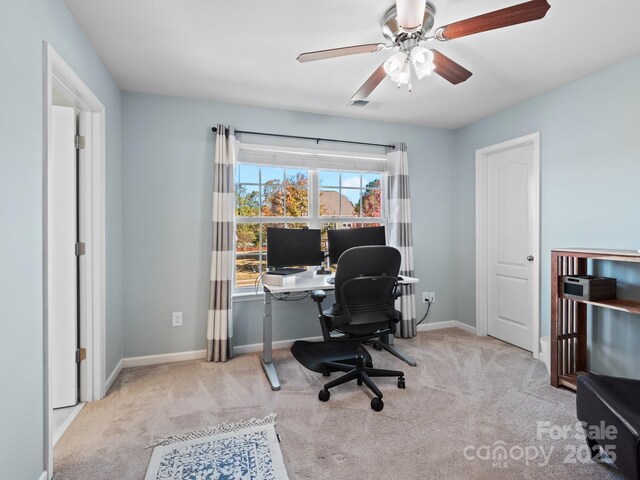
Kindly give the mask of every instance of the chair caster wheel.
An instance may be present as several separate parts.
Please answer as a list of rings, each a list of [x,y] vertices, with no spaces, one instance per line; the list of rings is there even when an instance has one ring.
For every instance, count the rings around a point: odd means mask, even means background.
[[[363,384],[362,379],[358,378],[357,381],[357,385],[361,386]]]
[[[377,397],[374,397],[371,402],[371,407],[374,411],[378,412],[382,411],[384,407],[384,403],[381,398]]]
[[[365,366],[367,368],[373,368],[373,363],[371,359],[370,359],[366,361]]]
[[[383,348],[380,344],[379,342],[375,342],[374,344],[373,342],[373,346],[376,350],[381,351],[383,350]]]
[[[330,393],[328,390],[324,389],[319,392],[318,397],[320,401],[324,402],[328,401],[330,397]]]
[[[329,377],[331,372],[330,371],[329,369],[325,367],[325,369],[324,367],[322,373],[324,377]]]
[[[398,380],[398,388],[400,389],[404,389],[406,388],[405,383],[405,378],[403,377],[399,377]]]

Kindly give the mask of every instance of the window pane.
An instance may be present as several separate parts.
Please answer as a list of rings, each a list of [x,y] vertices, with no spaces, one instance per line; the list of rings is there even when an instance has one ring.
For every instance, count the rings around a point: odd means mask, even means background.
[[[284,177],[284,169],[276,167],[262,167],[261,171],[262,175],[261,179],[263,184],[279,184],[283,183]]]
[[[292,229],[296,229],[309,228],[309,224],[305,222],[304,223],[298,222],[294,223],[288,223],[286,224],[286,228]]]
[[[341,216],[358,216],[359,214],[360,195],[361,191],[360,189],[342,188],[341,191],[342,196],[341,209]]]
[[[381,173],[370,173],[368,174],[362,174],[362,184],[363,188],[380,188],[381,184]]]
[[[256,165],[242,164],[238,164],[236,170],[236,177],[235,179],[236,183],[248,183],[259,184],[259,173],[260,167]]]
[[[337,224],[332,222],[333,223],[328,223],[324,222],[322,223],[321,224],[321,243],[322,249],[324,252],[328,252],[328,238],[327,231],[330,229],[335,229],[337,228]]]
[[[238,223],[236,226],[236,288],[253,286],[260,272],[259,223]]]
[[[341,186],[349,188],[361,188],[361,173],[352,173],[342,172],[341,177]]]
[[[286,170],[287,183],[286,190],[286,216],[295,217],[301,216],[305,217],[309,215],[309,204],[308,175],[308,171],[304,170]]]
[[[340,205],[341,197],[340,193],[339,188],[323,188],[319,193],[319,212],[320,216],[340,216]]]
[[[381,189],[365,189],[361,199],[360,216],[365,217],[374,217],[378,218],[381,217]]]
[[[259,213],[259,193],[258,186],[236,184],[235,189],[235,214],[238,216],[257,216]]]
[[[291,185],[304,186],[308,185],[309,174],[308,170],[287,169],[285,175],[287,183]]]
[[[305,187],[286,186],[286,216],[293,217],[305,217],[309,215],[309,190]]]
[[[338,187],[340,183],[340,176],[339,172],[327,171],[319,171],[319,182],[321,186],[332,187]]]
[[[284,216],[284,188],[278,185],[264,185],[262,188],[262,215],[267,216]]]

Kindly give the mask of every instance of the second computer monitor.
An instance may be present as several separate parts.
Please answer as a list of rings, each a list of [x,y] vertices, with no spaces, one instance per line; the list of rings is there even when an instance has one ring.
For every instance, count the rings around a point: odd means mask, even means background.
[[[386,245],[385,226],[378,227],[351,228],[339,229],[334,229],[328,230],[329,259],[331,264],[336,264],[341,254],[345,251],[354,247],[372,245]]]

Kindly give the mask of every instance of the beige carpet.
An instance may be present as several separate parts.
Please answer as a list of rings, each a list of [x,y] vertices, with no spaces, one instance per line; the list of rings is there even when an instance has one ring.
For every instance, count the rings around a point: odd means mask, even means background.
[[[207,426],[277,413],[277,429],[282,439],[281,448],[290,479],[420,479],[619,478],[614,468],[583,461],[579,454],[576,463],[565,463],[565,457],[582,448],[582,442],[573,438],[553,440],[546,434],[537,439],[537,421],[570,427],[576,423],[574,393],[549,387],[545,367],[528,353],[491,338],[480,338],[456,329],[420,333],[415,339],[398,341],[399,346],[418,360],[418,367],[410,367],[386,353],[372,351],[375,366],[405,370],[407,390],[397,389],[395,379],[379,379],[378,384],[384,392],[385,409],[379,414],[370,409],[370,392],[354,383],[336,388],[327,404],[316,399],[325,378],[298,365],[287,349],[274,352],[283,387],[278,393],[270,390],[256,355],[240,356],[223,365],[199,361],[124,370],[105,399],[86,405],[55,448],[55,479],[143,479],[152,452],[144,446],[158,437],[185,432]],[[503,445],[512,452],[504,463],[494,465],[492,461],[469,457],[483,456],[491,446]],[[546,466],[541,453],[527,465],[520,453],[528,451],[530,458],[542,448],[551,457]]]

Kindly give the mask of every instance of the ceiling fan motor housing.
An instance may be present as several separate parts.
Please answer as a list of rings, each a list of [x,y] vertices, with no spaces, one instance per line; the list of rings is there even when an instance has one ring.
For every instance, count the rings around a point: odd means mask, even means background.
[[[388,10],[384,16],[382,22],[382,32],[385,38],[394,44],[398,44],[410,38],[419,39],[423,38],[432,29],[435,22],[435,8],[431,3],[427,2],[425,8],[422,26],[422,28],[416,32],[412,33],[406,33],[400,29],[397,19],[397,9],[395,5]]]

